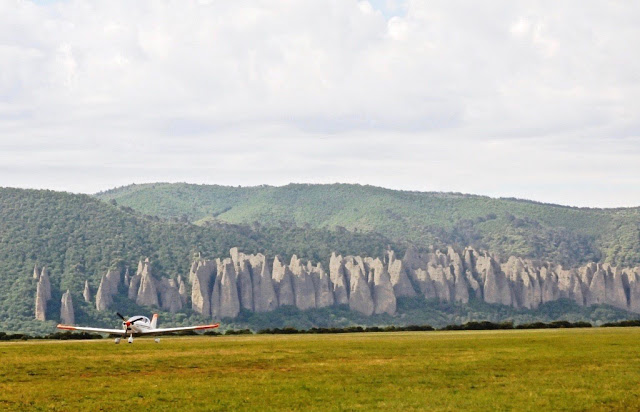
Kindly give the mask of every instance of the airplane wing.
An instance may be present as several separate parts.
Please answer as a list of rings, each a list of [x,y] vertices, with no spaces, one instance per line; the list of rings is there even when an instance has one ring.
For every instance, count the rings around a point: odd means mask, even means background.
[[[202,325],[185,327],[165,328],[152,329],[147,332],[143,332],[143,334],[160,334],[176,332],[192,330],[202,330],[211,329],[219,327],[219,324],[212,324],[210,325]]]
[[[79,327],[67,325],[57,324],[57,328],[62,330],[79,331],[93,332],[97,333],[114,334],[118,334],[125,335],[126,331],[123,329],[105,329],[101,328],[83,327]]]

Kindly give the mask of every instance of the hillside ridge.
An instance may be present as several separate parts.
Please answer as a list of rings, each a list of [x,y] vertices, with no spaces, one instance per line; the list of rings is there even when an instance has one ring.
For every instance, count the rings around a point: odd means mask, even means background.
[[[547,260],[574,266],[592,261],[631,266],[640,263],[640,208],[582,208],[509,198],[496,198],[458,193],[402,191],[366,185],[342,184],[291,184],[283,186],[266,186],[239,187],[174,183],[159,183],[126,186],[95,195],[101,199],[116,202],[146,214],[168,219],[185,219],[201,225],[211,221],[250,224],[254,222],[275,227],[287,224],[317,228],[344,228],[355,231],[383,233],[396,242],[428,246],[444,247],[448,245],[471,246],[503,255]]]
[[[465,198],[475,197],[488,199],[527,203],[546,206],[580,210],[597,210],[610,211],[633,210],[640,209],[640,206],[601,207],[581,206],[566,205],[557,203],[539,201],[534,199],[521,198],[509,196],[500,196],[496,197],[488,195],[448,191],[429,191],[400,189],[396,189],[368,184],[352,183],[313,183],[293,182],[282,185],[272,185],[266,184],[241,186],[210,184],[205,183],[173,182],[151,182],[149,183],[133,183],[99,191],[89,195],[105,200],[116,199],[126,193],[131,193],[150,188],[180,185],[203,188],[248,189],[273,188],[276,189],[297,186],[348,186],[379,189],[394,192],[413,194],[422,194],[438,196],[438,195]]]

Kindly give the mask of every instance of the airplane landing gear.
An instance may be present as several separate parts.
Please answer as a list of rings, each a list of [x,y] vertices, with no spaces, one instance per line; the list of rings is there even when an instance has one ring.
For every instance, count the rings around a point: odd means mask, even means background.
[[[119,344],[121,339],[122,338],[115,338],[115,344]]]
[[[131,344],[133,343],[133,336],[131,335],[128,339],[128,343]]]

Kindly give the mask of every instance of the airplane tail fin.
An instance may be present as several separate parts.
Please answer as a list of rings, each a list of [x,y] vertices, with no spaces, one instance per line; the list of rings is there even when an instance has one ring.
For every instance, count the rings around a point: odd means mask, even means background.
[[[158,313],[154,314],[153,315],[150,326],[155,329],[156,327],[157,329]]]

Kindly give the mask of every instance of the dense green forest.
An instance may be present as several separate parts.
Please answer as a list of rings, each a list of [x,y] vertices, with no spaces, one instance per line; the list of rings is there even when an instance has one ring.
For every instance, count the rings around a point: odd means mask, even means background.
[[[36,282],[31,278],[34,265],[46,265],[51,274],[53,298],[49,305],[49,313],[59,313],[60,296],[67,289],[71,289],[77,320],[112,326],[117,319],[110,313],[99,313],[89,304],[84,303],[81,297],[84,280],[88,279],[94,294],[104,273],[111,267],[131,267],[134,272],[140,258],[149,257],[153,263],[154,276],[187,276],[192,258],[196,253],[211,257],[228,256],[229,248],[237,246],[248,253],[280,254],[287,257],[293,254],[316,261],[326,261],[332,251],[382,256],[390,242],[379,234],[318,229],[314,230],[290,226],[276,228],[259,225],[239,225],[219,223],[197,226],[184,221],[167,221],[151,216],[146,216],[127,207],[114,205],[89,196],[42,190],[29,190],[0,188],[0,330],[18,330],[26,332],[45,332],[56,325],[53,321],[44,326],[33,320]],[[122,311],[132,313],[147,313],[147,309],[138,308],[126,298],[116,304]],[[162,314],[164,320],[175,322],[187,321],[185,314],[172,315]]]
[[[513,199],[496,199],[487,197],[454,193],[413,192],[392,190],[370,186],[339,184],[326,185],[292,184],[285,186],[232,187],[205,185],[156,183],[126,186],[97,194],[97,198],[113,201],[144,213],[171,219],[186,220],[201,224],[210,222],[245,223],[259,222],[260,225],[281,227],[306,226],[313,228],[335,228],[368,233],[381,233],[398,243],[412,242],[419,246],[469,245],[506,256],[511,255],[548,260],[572,266],[589,261],[606,261],[614,264],[628,266],[640,264],[640,208],[599,209],[595,208],[577,208]]]

